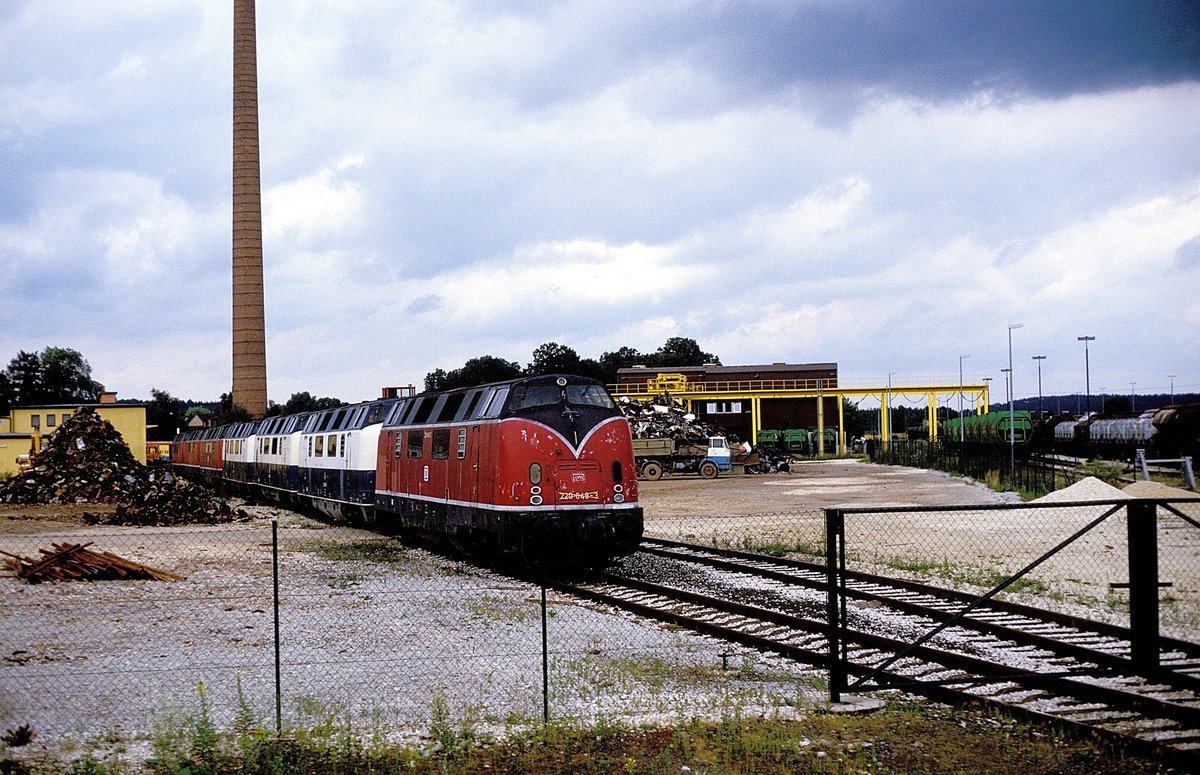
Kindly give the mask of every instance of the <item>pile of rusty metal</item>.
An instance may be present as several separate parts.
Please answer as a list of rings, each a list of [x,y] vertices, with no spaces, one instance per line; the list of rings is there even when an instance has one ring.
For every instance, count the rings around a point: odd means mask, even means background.
[[[706,447],[710,436],[722,436],[727,439],[731,452],[731,461],[747,473],[774,473],[790,471],[795,459],[788,453],[769,446],[751,446],[740,441],[737,435],[701,420],[687,410],[683,403],[666,392],[644,401],[622,396],[618,403],[629,424],[634,438],[670,438],[676,441],[676,446],[691,444]]]
[[[666,392],[645,401],[623,397],[618,404],[630,425],[634,438],[670,438],[683,442],[707,445],[709,436],[727,436],[732,447],[737,441],[736,437],[721,429],[699,420],[692,413],[688,413],[683,403]]]
[[[183,581],[184,577],[174,573],[131,561],[108,552],[95,552],[87,549],[91,544],[53,544],[53,550],[40,549],[41,559],[32,559],[2,551],[0,553],[6,556],[5,567],[15,572],[16,576],[32,583],[78,580],[85,581],[135,579],[166,581]]]
[[[115,504],[116,508],[101,516],[85,515],[84,520],[109,524],[160,525],[227,522],[247,516],[218,498],[206,487],[178,479],[164,469],[146,468],[134,458],[124,440],[111,424],[91,411],[82,410],[70,416],[47,438],[41,451],[32,457],[30,467],[0,486],[0,502],[51,504],[80,503]]]

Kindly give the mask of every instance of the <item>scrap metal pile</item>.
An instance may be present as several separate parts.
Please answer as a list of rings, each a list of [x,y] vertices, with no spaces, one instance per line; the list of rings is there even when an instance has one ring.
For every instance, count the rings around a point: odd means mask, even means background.
[[[33,559],[1,551],[0,552],[10,558],[4,562],[7,568],[16,572],[16,576],[31,582],[81,580],[85,581],[136,579],[167,581],[183,581],[184,577],[168,571],[137,563],[107,552],[95,552],[87,549],[91,544],[64,544],[53,544],[54,550],[40,549],[42,559]]]
[[[653,398],[643,401],[622,396],[617,402],[629,423],[634,438],[670,438],[675,440],[677,448],[682,445],[707,446],[710,436],[726,436],[732,455],[732,462],[742,466],[747,473],[788,472],[793,461],[792,456],[773,447],[753,446],[721,428],[698,419],[694,414],[687,412],[683,403],[664,391]]]
[[[165,470],[146,468],[135,459],[121,436],[108,421],[85,409],[66,418],[55,432],[47,438],[43,450],[32,457],[30,467],[0,486],[0,503],[52,504],[89,503],[115,504],[117,508],[101,516],[84,514],[85,521],[104,524],[159,525],[229,522],[248,515],[218,498],[207,488],[178,479]]]

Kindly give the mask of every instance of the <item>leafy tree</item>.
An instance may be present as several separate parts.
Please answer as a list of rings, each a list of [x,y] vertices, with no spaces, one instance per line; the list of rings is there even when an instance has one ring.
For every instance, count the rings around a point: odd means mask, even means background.
[[[16,393],[11,381],[6,371],[0,371],[0,413],[7,413],[13,405]]]
[[[481,356],[467,361],[462,368],[446,372],[437,371],[427,375],[425,382],[426,390],[441,390],[472,386],[497,381],[512,379],[521,376],[522,370],[518,363],[491,356]],[[437,374],[441,372],[440,383]]]
[[[247,408],[242,405],[233,402],[231,393],[223,393],[220,398],[218,410],[216,414],[216,423],[222,425],[230,423],[247,421],[253,419],[250,414]]]
[[[694,339],[682,337],[671,337],[649,358],[650,364],[657,367],[700,366],[710,363],[720,365],[720,360],[715,355],[702,351]]]
[[[170,441],[186,426],[185,413],[185,407],[183,401],[172,396],[168,392],[151,388],[152,401],[147,405],[147,440],[152,441]]]
[[[293,394],[281,408],[280,414],[293,414],[343,406],[345,402],[335,398],[327,397],[315,398],[307,390]]]
[[[42,372],[41,360],[37,354],[24,351],[20,351],[16,357],[12,359],[4,372],[10,386],[12,405],[17,406],[47,403]]]
[[[424,381],[424,389],[429,392],[438,391],[445,389],[448,382],[448,377],[447,373],[444,369],[438,368],[426,375]]]
[[[104,390],[104,386],[92,379],[90,366],[78,351],[67,348],[47,347],[40,355],[44,388],[51,397],[51,401],[56,403],[71,402],[96,402]]]
[[[1105,398],[1103,402],[1102,413],[1109,414],[1128,413],[1132,411],[1132,402],[1129,396],[1125,395],[1113,395]]]
[[[581,359],[573,348],[553,342],[538,346],[532,354],[533,358],[525,373],[529,375],[554,374],[577,374],[580,369]]]
[[[618,382],[618,373],[620,369],[646,363],[646,357],[633,348],[625,346],[615,351],[603,353],[599,359],[600,374],[598,378],[607,383],[612,384]]]
[[[10,362],[4,373],[4,395],[0,395],[0,400],[7,398],[11,406],[69,403],[95,403],[104,389],[103,385],[92,379],[90,366],[79,352],[69,348],[47,347],[40,355],[22,351]]]

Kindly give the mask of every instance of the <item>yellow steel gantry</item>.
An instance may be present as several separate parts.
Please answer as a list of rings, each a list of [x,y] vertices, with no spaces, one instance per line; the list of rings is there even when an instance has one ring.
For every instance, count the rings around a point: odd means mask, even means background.
[[[690,412],[693,401],[742,400],[750,403],[753,439],[757,440],[761,427],[762,400],[767,399],[816,399],[818,410],[818,433],[819,453],[824,454],[824,426],[823,397],[836,397],[838,408],[838,447],[845,450],[844,399],[854,397],[874,397],[880,401],[880,434],[885,447],[889,445],[892,434],[889,412],[883,410],[890,405],[892,396],[922,394],[926,397],[930,440],[938,437],[937,404],[939,396],[953,396],[962,393],[965,400],[973,401],[975,413],[988,413],[989,395],[987,382],[946,385],[898,385],[860,388],[838,387],[835,379],[784,379],[717,381],[689,381],[684,374],[661,373],[639,383],[610,385],[609,389],[614,398],[647,399],[666,392],[686,405]]]

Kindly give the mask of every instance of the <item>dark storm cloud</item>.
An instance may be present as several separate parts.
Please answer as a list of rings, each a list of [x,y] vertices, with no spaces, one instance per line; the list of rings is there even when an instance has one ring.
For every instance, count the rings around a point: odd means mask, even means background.
[[[1122,2],[964,2],[957,0],[885,2],[798,4],[775,10],[753,3],[731,3],[711,27],[699,31],[701,49],[709,58],[770,89],[796,81],[821,81],[873,87],[933,98],[973,91],[993,84],[1049,96],[1182,80],[1200,75],[1200,4],[1193,0]]]

